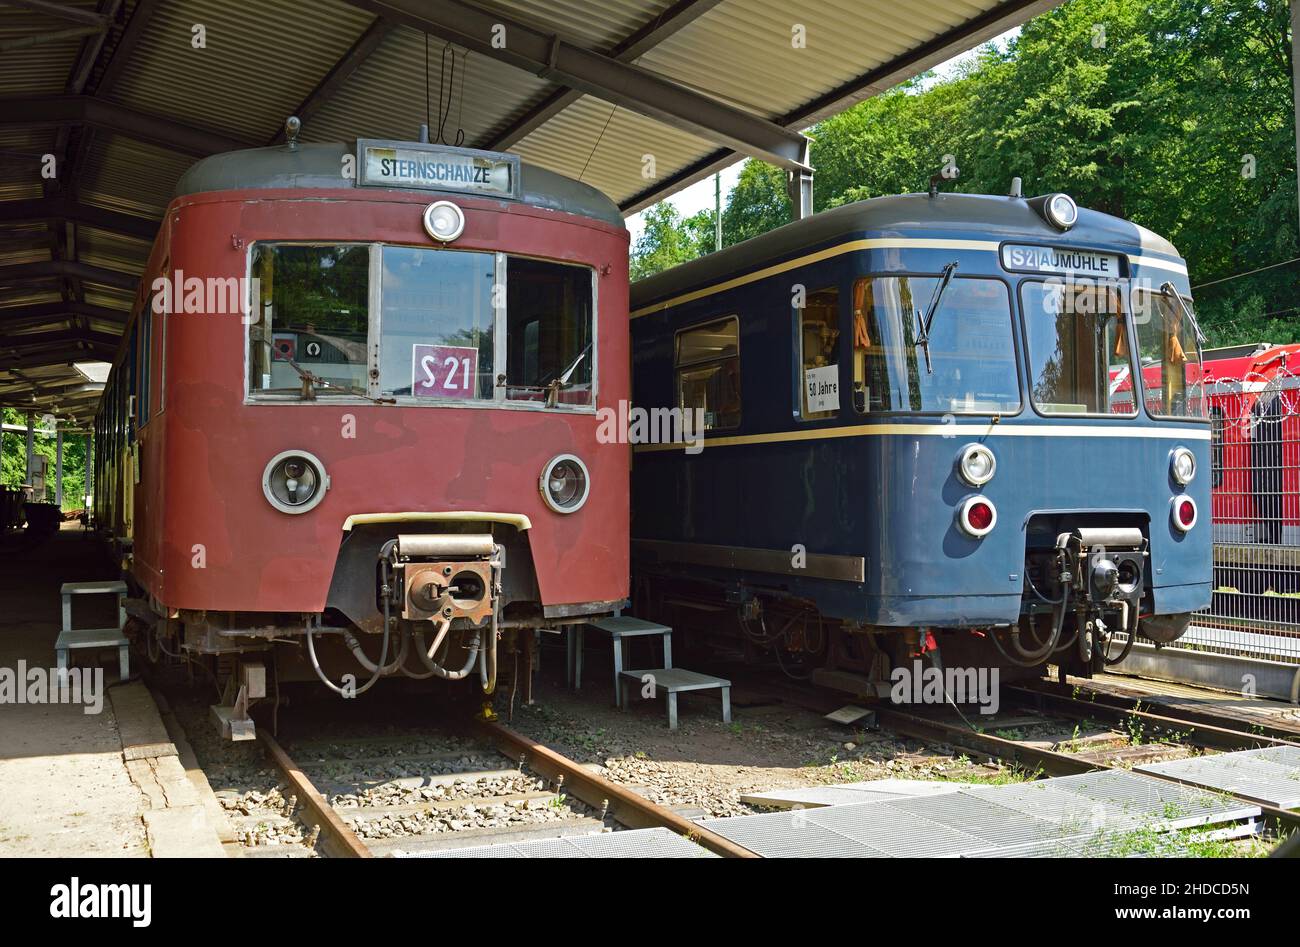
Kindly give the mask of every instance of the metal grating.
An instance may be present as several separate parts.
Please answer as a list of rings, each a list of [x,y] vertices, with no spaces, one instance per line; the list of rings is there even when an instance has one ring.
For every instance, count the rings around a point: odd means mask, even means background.
[[[1170,830],[1250,819],[1260,814],[1260,807],[1206,791],[1123,771],[1107,771],[1021,784],[965,787],[955,792],[888,800],[830,804],[822,808],[726,818],[699,819],[699,824],[764,857],[949,857],[999,854],[1050,855],[1162,854],[1164,842],[1151,842],[1149,836]],[[1166,845],[1175,854],[1176,840]]]
[[[715,857],[711,852],[665,828],[646,829],[472,847],[406,853],[395,856],[410,858],[700,858]]]
[[[1139,771],[1161,774],[1213,790],[1227,792],[1284,809],[1300,808],[1300,747],[1276,746],[1263,749],[1196,757],[1174,761],[1146,764],[1136,767]]]

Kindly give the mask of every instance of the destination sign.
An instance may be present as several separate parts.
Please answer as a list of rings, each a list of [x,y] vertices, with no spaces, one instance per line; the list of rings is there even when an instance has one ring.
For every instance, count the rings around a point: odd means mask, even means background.
[[[1120,259],[1118,255],[1079,250],[1028,245],[1006,244],[1001,247],[1002,262],[1005,269],[1009,270],[1105,278],[1120,278]]]
[[[510,198],[518,198],[519,178],[519,160],[516,156],[468,149],[410,143],[368,140],[358,140],[358,184],[365,186],[394,187],[490,194]]]

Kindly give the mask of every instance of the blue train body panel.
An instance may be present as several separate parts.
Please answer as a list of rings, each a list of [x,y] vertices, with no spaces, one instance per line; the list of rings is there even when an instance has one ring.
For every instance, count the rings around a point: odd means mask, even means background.
[[[1146,608],[1155,614],[1183,613],[1209,605],[1211,590],[1209,426],[1196,418],[1156,418],[1139,402],[1130,417],[1040,412],[1031,387],[1025,322],[1039,315],[1023,311],[1020,283],[1047,276],[1004,269],[1004,246],[1084,249],[1120,271],[1104,275],[1126,293],[1171,282],[1180,295],[1189,293],[1186,270],[1170,244],[1128,222],[1084,210],[1068,233],[1053,228],[1023,200],[955,195],[911,195],[870,201],[817,215],[633,286],[633,402],[644,408],[677,406],[676,333],[731,316],[738,316],[740,417],[736,426],[708,432],[698,454],[676,445],[645,444],[635,447],[632,532],[635,560],[646,565],[803,599],[828,617],[879,626],[976,627],[1016,623],[1028,594],[1024,575],[1027,549],[1051,549],[1060,524],[1139,527],[1149,543]],[[856,411],[848,398],[832,417],[801,420],[797,294],[837,289],[840,339],[855,337],[854,280],[903,272],[933,278],[954,261],[957,275],[1001,281],[1010,301],[1018,409],[961,413],[919,410]],[[955,466],[960,449],[971,443],[985,444],[996,457],[996,475],[980,488],[963,483]],[[965,533],[956,520],[961,501],[978,493],[996,506],[997,525],[981,539]],[[1189,448],[1202,474],[1183,487],[1171,475],[1171,451]],[[1186,532],[1174,527],[1172,505],[1180,494],[1193,498],[1200,519]],[[839,346],[839,392],[855,390],[854,361]],[[800,550],[819,563],[816,568],[794,566]]]

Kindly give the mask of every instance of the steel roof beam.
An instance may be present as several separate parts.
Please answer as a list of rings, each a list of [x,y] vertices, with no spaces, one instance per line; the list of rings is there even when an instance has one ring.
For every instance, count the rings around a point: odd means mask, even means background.
[[[138,277],[127,273],[73,261],[58,260],[0,266],[0,284],[46,279],[78,278],[88,282],[131,291],[137,289]]]
[[[0,371],[10,370],[14,368],[24,369],[64,365],[70,366],[75,362],[91,360],[111,361],[116,356],[117,344],[109,345],[83,342],[59,351],[47,352],[33,355],[13,356],[0,355]]]
[[[65,94],[61,95],[26,97],[0,97],[0,125],[20,126],[26,129],[77,124],[106,130],[175,151],[200,156],[249,147],[249,142],[197,128],[90,96]]]
[[[350,3],[559,84],[583,92],[789,170],[807,170],[808,140],[800,134],[689,89],[650,71],[573,44],[496,13],[490,13],[458,0],[348,0]],[[505,28],[504,48],[494,48],[491,38]]]
[[[0,223],[33,222],[56,220],[67,221],[134,238],[151,243],[161,222],[138,215],[128,214],[58,197],[47,197],[17,201],[0,201]]]
[[[608,55],[621,62],[632,62],[719,4],[722,0],[681,0],[612,49]],[[505,150],[522,139],[581,98],[582,93],[570,88],[563,88],[554,91],[508,127],[485,141],[480,147],[489,150]]]
[[[293,114],[305,122],[325,104],[346,82],[369,57],[392,31],[396,29],[397,24],[380,17],[375,19],[348,51],[339,59],[320,82],[297,107]],[[268,141],[268,145],[274,145],[285,141],[285,128],[281,127]]]
[[[124,324],[129,316],[129,312],[86,303],[85,302],[53,302],[14,307],[0,307],[0,324],[8,324],[19,321],[28,321],[37,322],[43,320],[52,321],[71,318],[78,316],[118,324]]]
[[[10,352],[25,348],[33,348],[44,345],[59,345],[82,342],[116,347],[121,336],[105,333],[77,330],[61,330],[55,332],[37,333],[24,336],[12,336],[0,342],[0,352]]]
[[[22,7],[38,13],[46,14],[57,18],[64,19],[87,26],[97,26],[105,29],[108,21],[103,15],[83,8],[72,7],[49,0],[3,0],[7,5]]]

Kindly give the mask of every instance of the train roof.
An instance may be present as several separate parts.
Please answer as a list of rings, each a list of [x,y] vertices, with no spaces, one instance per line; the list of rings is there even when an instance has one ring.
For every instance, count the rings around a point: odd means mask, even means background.
[[[962,237],[993,237],[1034,243],[1125,248],[1181,258],[1171,242],[1138,225],[1107,214],[1079,207],[1077,224],[1064,233],[1045,221],[1026,198],[955,193],[913,193],[867,199],[820,212],[634,283],[632,289],[633,308],[716,282],[796,255],[868,233],[879,236],[904,235],[917,232],[940,233]]]
[[[299,143],[296,148],[285,145],[225,152],[198,161],[178,180],[174,197],[207,192],[243,189],[334,189],[358,186],[355,180],[341,175],[344,157],[358,153],[355,143]],[[536,166],[521,162],[519,202],[534,207],[591,218],[624,229],[623,217],[616,204],[596,188]],[[427,194],[453,193],[467,197],[464,191],[442,191],[395,187],[385,189]]]

